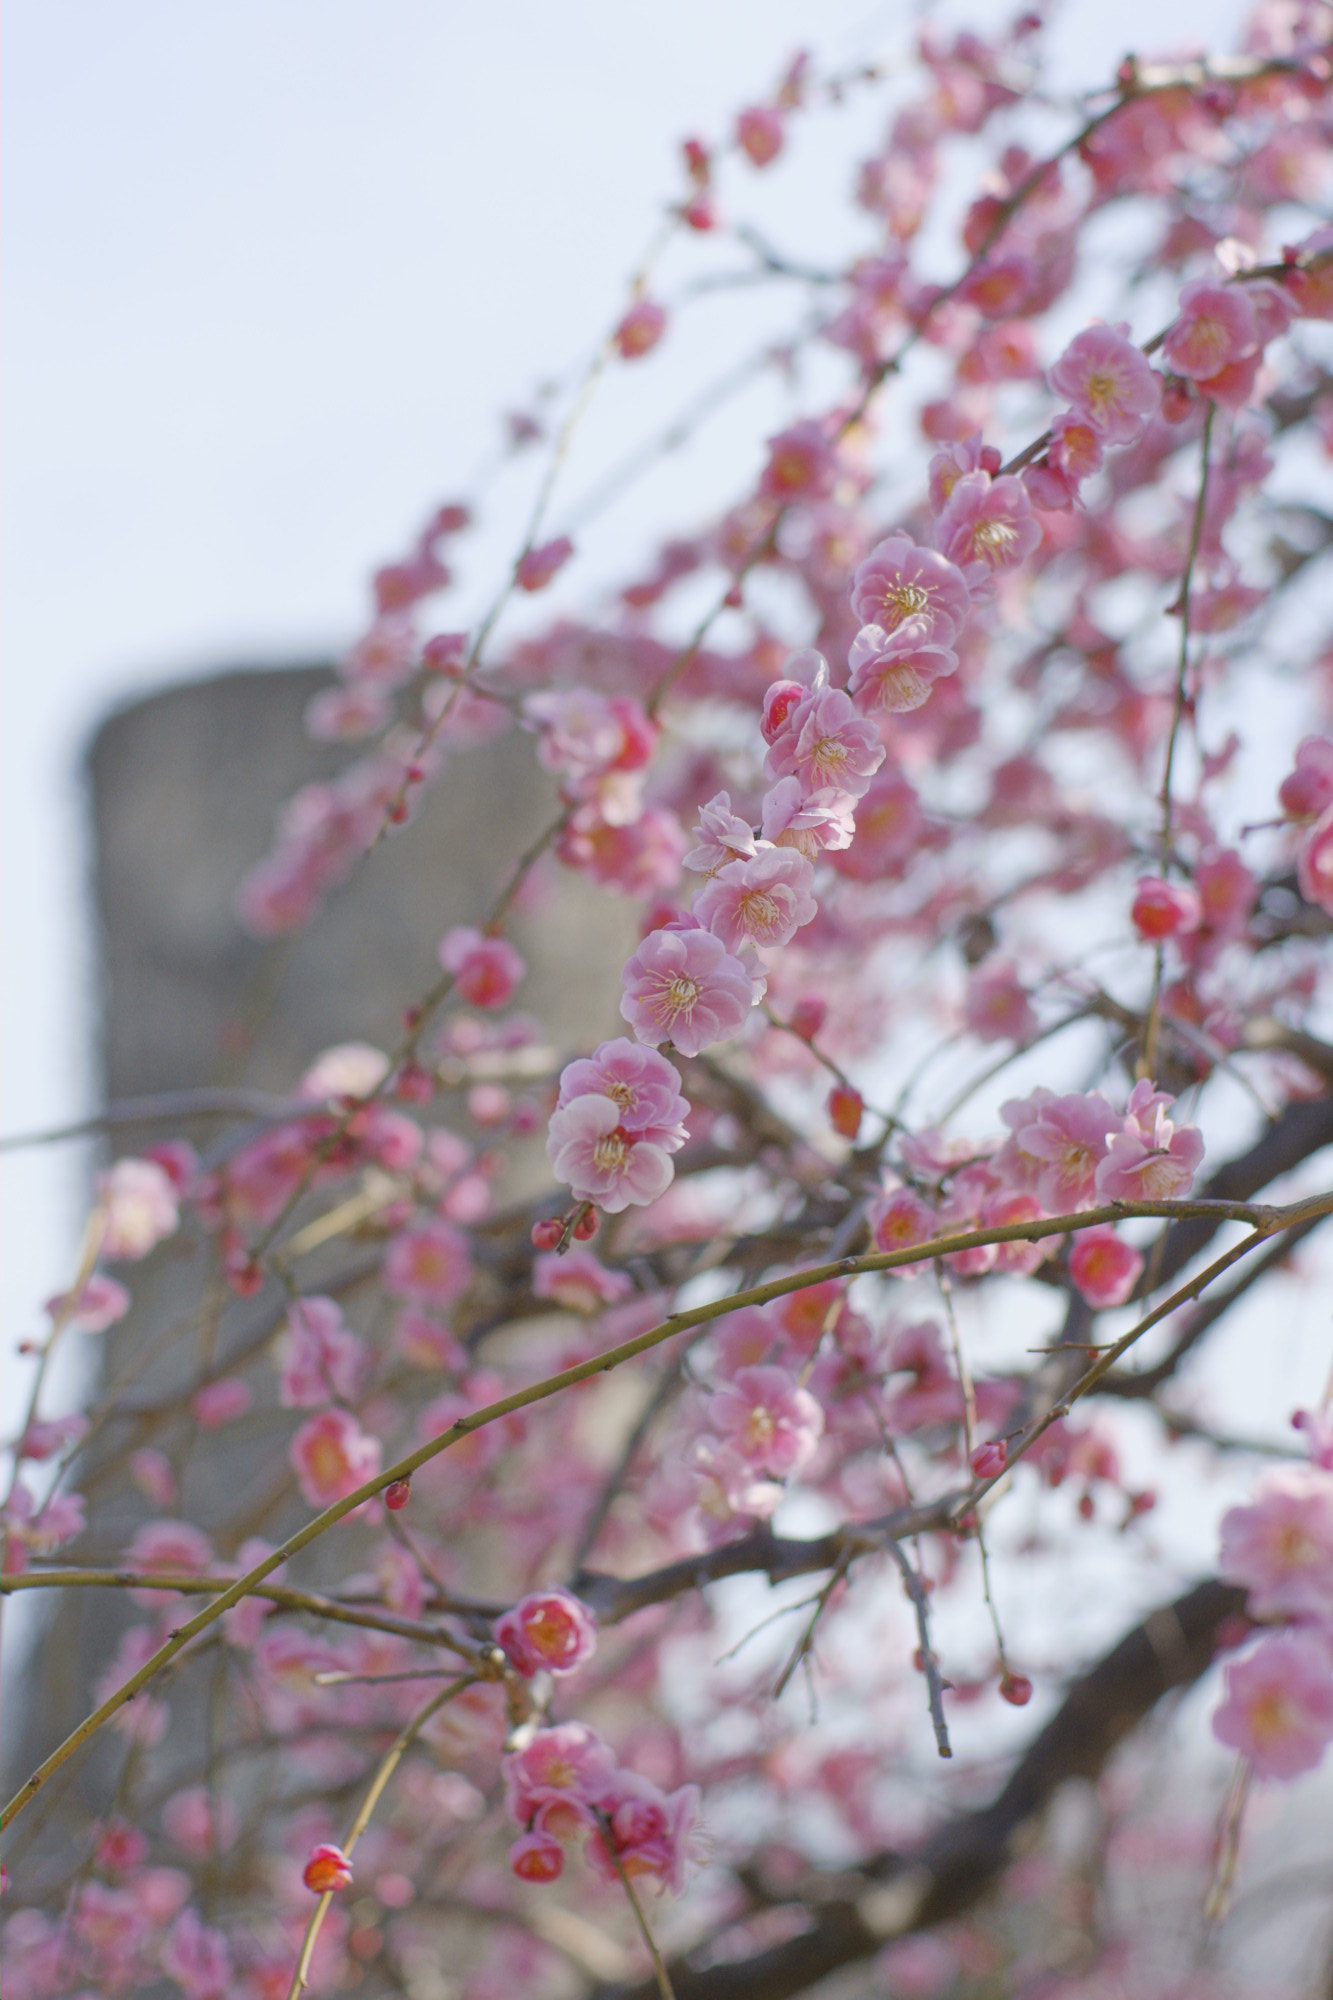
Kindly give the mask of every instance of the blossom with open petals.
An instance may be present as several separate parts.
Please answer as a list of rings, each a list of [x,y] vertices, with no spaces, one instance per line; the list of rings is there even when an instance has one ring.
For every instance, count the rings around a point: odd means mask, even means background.
[[[756,997],[756,982],[747,968],[708,929],[659,929],[649,934],[624,967],[621,1012],[641,1041],[652,1044],[668,1041],[688,1057],[739,1032]]]

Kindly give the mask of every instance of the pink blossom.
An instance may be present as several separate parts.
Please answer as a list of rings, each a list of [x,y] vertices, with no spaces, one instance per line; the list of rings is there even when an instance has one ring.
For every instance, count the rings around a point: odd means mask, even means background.
[[[1256,315],[1243,286],[1222,284],[1210,279],[1197,279],[1185,285],[1180,295],[1180,312],[1164,338],[1163,354],[1175,374],[1205,383],[1256,351],[1260,343]]]
[[[1110,1103],[1097,1092],[1059,1096],[1040,1088],[1028,1100],[1008,1102],[1001,1107],[1001,1115],[1013,1132],[1013,1150],[1033,1163],[1034,1189],[1050,1214],[1067,1213],[1089,1204],[1095,1191],[1097,1172],[1105,1156],[1108,1140],[1120,1122]]]
[[[234,1806],[223,1796],[215,1796],[205,1785],[185,1787],[171,1796],[162,1810],[164,1831],[178,1849],[196,1859],[220,1853],[233,1844],[239,1830],[239,1820]]]
[[[390,1243],[383,1265],[383,1285],[390,1295],[421,1305],[447,1306],[463,1293],[471,1280],[472,1270],[467,1238],[455,1226],[439,1217],[432,1217],[415,1223],[398,1233]]]
[[[875,623],[861,627],[850,649],[848,690],[857,708],[864,714],[912,712],[927,703],[936,680],[956,672],[959,658],[950,646],[930,639],[930,621],[926,618],[907,618],[891,634]]]
[[[634,772],[649,764],[660,733],[639,702],[627,696],[605,696],[583,687],[544,690],[529,696],[523,705],[524,718],[539,729],[538,758],[546,770],[567,775],[579,784],[607,771]]]
[[[253,1403],[253,1392],[249,1384],[236,1376],[220,1378],[204,1386],[191,1398],[190,1409],[194,1420],[203,1431],[219,1428],[247,1413]]]
[[[140,1158],[123,1158],[97,1178],[97,1199],[106,1219],[101,1245],[102,1254],[112,1260],[136,1260],[146,1255],[157,1243],[174,1233],[179,1224],[178,1194],[170,1178],[159,1164]]]
[[[706,1433],[691,1440],[688,1464],[694,1502],[704,1519],[703,1524],[710,1537],[729,1533],[739,1519],[769,1519],[783,1499],[783,1486],[766,1476],[733,1445]]]
[[[808,793],[830,788],[860,797],[885,759],[885,750],[874,727],[860,716],[844,691],[822,686],[808,692],[791,708],[784,729],[772,742],[764,765],[769,776],[776,779],[791,773],[797,776]]]
[[[621,1012],[641,1041],[652,1044],[669,1040],[685,1056],[697,1055],[703,1048],[735,1036],[743,1025],[756,996],[756,982],[745,966],[708,930],[690,929],[651,931],[624,967]]]
[[[557,1588],[528,1594],[494,1623],[495,1639],[519,1673],[529,1678],[542,1669],[558,1678],[575,1672],[593,1656],[597,1644],[596,1620],[586,1606],[565,1589]]]
[[[851,600],[853,611],[862,624],[872,624],[891,634],[907,620],[925,619],[932,643],[949,645],[961,631],[969,615],[970,597],[964,577],[954,564],[932,550],[914,544],[901,530],[877,544],[854,572]]]
[[[1158,1201],[1187,1195],[1204,1151],[1203,1139],[1196,1127],[1177,1127],[1165,1114],[1173,1099],[1157,1091],[1147,1079],[1138,1083],[1131,1094],[1123,1126],[1109,1139],[1106,1156],[1096,1169],[1095,1192],[1105,1200]]]
[[[868,1208],[867,1219],[876,1249],[888,1253],[904,1250],[941,1234],[940,1217],[908,1186],[893,1183],[887,1176],[885,1190]],[[924,1266],[917,1262],[893,1267],[894,1276],[916,1276]]]
[[[1111,442],[1128,443],[1138,436],[1161,403],[1160,381],[1139,349],[1127,337],[1127,327],[1095,324],[1078,333],[1049,372],[1048,379],[1053,390],[1067,399],[1074,409]]]
[[[140,1491],[157,1506],[166,1507],[174,1505],[177,1495],[177,1482],[170,1462],[163,1453],[153,1448],[145,1447],[133,1453],[129,1461],[129,1471]]]
[[[369,681],[350,686],[335,685],[322,690],[311,699],[305,711],[304,721],[307,734],[316,742],[356,741],[379,733],[386,725],[392,712],[391,698],[386,688]]]
[[[362,1432],[355,1418],[345,1411],[334,1409],[320,1412],[300,1427],[289,1444],[288,1455],[307,1505],[320,1510],[349,1495],[379,1472],[382,1460],[380,1441]]]
[[[352,1865],[339,1845],[325,1842],[316,1844],[311,1850],[302,1873],[303,1885],[314,1893],[322,1895],[338,1891],[350,1885],[353,1879]]]
[[[1297,745],[1294,770],[1282,781],[1278,796],[1285,813],[1296,819],[1315,819],[1333,805],[1333,741],[1324,737],[1309,736]]]
[[[816,420],[806,419],[768,440],[769,457],[759,482],[759,491],[766,498],[783,503],[823,498],[834,485],[837,469],[836,454],[823,425]]]
[[[974,971],[968,982],[964,1006],[964,1017],[969,1028],[983,1041],[1010,1040],[1021,1045],[1036,1034],[1039,1024],[1026,990],[1012,965],[1001,962],[987,964]]]
[[[1085,1302],[1096,1311],[1125,1304],[1132,1294],[1143,1269],[1143,1256],[1136,1248],[1119,1238],[1112,1227],[1088,1229],[1077,1237],[1069,1257],[1069,1276]]]
[[[337,1301],[316,1295],[296,1301],[290,1309],[279,1351],[280,1365],[279,1402],[285,1408],[317,1408],[335,1399],[353,1401],[359,1393],[367,1359],[363,1343],[346,1325]]]
[[[515,948],[504,938],[486,936],[472,927],[457,926],[445,933],[438,950],[439,962],[444,970],[454,975],[456,992],[472,1005],[491,1011],[505,1006],[526,974],[525,962]]]
[[[753,857],[729,863],[713,874],[693,900],[695,916],[734,953],[747,944],[766,950],[785,944],[800,926],[810,922],[818,912],[812,889],[813,871],[810,861],[790,848],[761,847]]]
[[[762,834],[774,846],[793,849],[813,863],[823,850],[840,851],[851,845],[855,830],[856,797],[852,793],[827,789],[808,794],[798,777],[790,776],[780,779],[764,796],[762,811]]]
[[[503,1761],[506,1807],[515,1823],[525,1825],[542,1806],[574,1801],[590,1806],[604,1796],[615,1778],[615,1764],[609,1748],[591,1728],[576,1721],[538,1730],[523,1748],[506,1756]]]
[[[545,1883],[558,1879],[564,1869],[564,1854],[559,1842],[549,1834],[535,1829],[513,1841],[508,1851],[508,1858],[511,1871],[519,1880],[537,1883]]]
[[[667,313],[657,301],[644,298],[635,302],[625,314],[616,330],[614,338],[617,351],[623,360],[633,360],[645,356],[659,343],[666,329]]]
[[[615,1303],[633,1294],[634,1283],[626,1272],[609,1269],[589,1250],[572,1244],[562,1256],[549,1251],[538,1255],[534,1262],[532,1289],[534,1298],[549,1299],[568,1309],[584,1313],[595,1313],[601,1306]]]
[[[1043,530],[1033,517],[1027,492],[1019,479],[1006,475],[993,480],[979,472],[963,476],[956,484],[937,523],[937,538],[943,555],[960,568],[971,592],[984,594],[995,575],[1016,568],[1039,546]]]
[[[187,2000],[227,2000],[237,1987],[227,1941],[221,1932],[206,1926],[192,1909],[184,1909],[178,1917],[162,1947],[161,1960],[163,1969],[183,1991]]]
[[[1221,1573],[1226,1580],[1246,1586],[1251,1611],[1259,1618],[1278,1617],[1333,1619],[1333,1475],[1316,1465],[1275,1468],[1263,1476],[1250,1503],[1230,1509],[1221,1522]]]
[[[697,873],[710,874],[731,862],[749,857],[756,851],[756,839],[750,823],[733,813],[728,792],[722,791],[702,807],[694,830],[697,844],[684,855],[684,865]]]
[[[33,1462],[44,1462],[62,1452],[71,1444],[78,1442],[88,1433],[89,1420],[76,1412],[51,1420],[31,1419],[14,1449],[18,1457]]]
[[[1300,849],[1297,866],[1298,883],[1303,897],[1333,915],[1333,805],[1323,812],[1309,832]]]
[[[780,111],[770,106],[752,106],[741,109],[736,122],[736,140],[756,168],[763,168],[772,162],[782,149],[784,134],[783,120]]]
[[[152,1574],[192,1576],[206,1574],[215,1561],[212,1543],[204,1532],[185,1521],[161,1520],[143,1524],[136,1532],[125,1553],[125,1566],[131,1570]],[[170,1594],[150,1589],[139,1589],[131,1593],[134,1601],[149,1608],[170,1602]]]
[[[594,1202],[608,1213],[619,1213],[629,1206],[647,1206],[665,1192],[673,1177],[672,1159],[663,1147],[623,1126],[620,1106],[608,1097],[582,1094],[551,1115],[546,1151],[555,1177],[568,1185],[577,1200]]]
[[[648,805],[631,824],[613,824],[594,806],[586,806],[577,811],[557,843],[556,853],[564,864],[586,873],[593,882],[636,898],[675,887],[687,841],[676,815],[666,808]]]
[[[691,1107],[680,1091],[681,1076],[674,1066],[656,1050],[622,1037],[601,1043],[590,1058],[579,1058],[567,1065],[561,1074],[557,1108],[562,1109],[579,1097],[590,1095],[611,1099],[618,1109],[623,1126],[668,1152],[678,1151],[688,1137],[684,1122]]]
[[[586,1851],[589,1864],[603,1880],[618,1884],[622,1874],[634,1881],[650,1881],[677,1894],[682,1890],[689,1856],[688,1843],[699,1813],[700,1789],[691,1783],[666,1796],[646,1778],[620,1770],[598,1806],[610,1825],[591,1834]]]
[[[912,1379],[888,1398],[884,1410],[891,1427],[900,1432],[909,1433],[960,1420],[963,1414],[963,1394],[944,1352],[938,1327],[931,1322],[921,1322],[896,1329],[889,1345],[885,1373],[908,1373]]]
[[[52,1318],[61,1318],[73,1329],[91,1334],[101,1333],[124,1317],[131,1304],[131,1295],[121,1283],[95,1271],[75,1294],[59,1294],[46,1301],[45,1309]]]
[[[1138,882],[1131,911],[1131,918],[1140,935],[1147,940],[1158,941],[1192,932],[1198,928],[1202,918],[1202,906],[1197,892],[1188,885],[1170,883],[1159,877],[1143,877]]]
[[[798,1473],[812,1459],[824,1429],[824,1413],[818,1402],[790,1371],[774,1364],[739,1368],[727,1386],[710,1397],[705,1408],[710,1427],[747,1462],[779,1480]]]
[[[515,571],[515,581],[519,589],[532,594],[546,588],[573,553],[573,542],[567,537],[561,537],[529,550],[520,558]]]
[[[1333,1662],[1326,1639],[1302,1630],[1264,1637],[1250,1655],[1229,1665],[1225,1673],[1225,1701],[1213,1716],[1213,1734],[1246,1757],[1258,1776],[1289,1780],[1318,1765],[1333,1734]]]

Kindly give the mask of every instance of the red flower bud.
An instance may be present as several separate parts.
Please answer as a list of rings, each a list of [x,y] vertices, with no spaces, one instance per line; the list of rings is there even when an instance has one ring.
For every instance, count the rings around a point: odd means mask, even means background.
[[[332,1843],[320,1843],[312,1848],[302,1878],[306,1887],[319,1894],[340,1890],[352,1882],[351,1864],[339,1846]]]
[[[385,1505],[392,1511],[400,1511],[406,1507],[410,1498],[411,1488],[410,1478],[401,1478],[393,1481],[384,1490]]]
[[[1001,1679],[999,1689],[1001,1697],[1013,1706],[1020,1707],[1027,1705],[1032,1696],[1033,1688],[1031,1680],[1024,1676],[1011,1673],[1006,1670]]]

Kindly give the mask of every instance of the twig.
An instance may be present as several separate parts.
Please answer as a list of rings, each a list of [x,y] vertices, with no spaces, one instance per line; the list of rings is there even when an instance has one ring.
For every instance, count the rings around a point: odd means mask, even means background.
[[[929,1708],[939,1757],[950,1760],[952,1752],[943,1705],[944,1683],[930,1637],[928,1601],[924,1578],[913,1567],[900,1543],[894,1540],[887,1545],[901,1572],[905,1591],[912,1605],[916,1621],[922,1669],[927,1684]]]

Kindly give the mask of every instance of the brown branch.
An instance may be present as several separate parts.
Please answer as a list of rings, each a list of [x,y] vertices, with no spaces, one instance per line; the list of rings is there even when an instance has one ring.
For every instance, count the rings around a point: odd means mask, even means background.
[[[1070,1686],[1059,1709],[1028,1747],[992,1803],[952,1819],[912,1851],[876,1855],[853,1880],[811,1875],[800,1897],[785,1894],[773,1901],[810,1908],[811,1921],[802,1934],[739,1961],[692,1968],[688,1953],[668,1967],[678,2000],[788,2000],[845,1966],[867,1960],[888,1941],[958,1916],[981,1900],[1018,1850],[1021,1837],[1070,1778],[1096,1778],[1117,1748],[1169,1692],[1195,1683],[1212,1662],[1219,1627],[1243,1610],[1244,1592],[1213,1579],[1151,1614]],[[599,1986],[594,2000],[651,2000],[653,1986]]]

